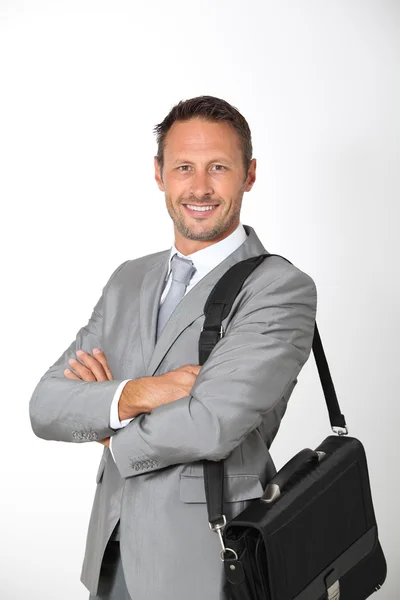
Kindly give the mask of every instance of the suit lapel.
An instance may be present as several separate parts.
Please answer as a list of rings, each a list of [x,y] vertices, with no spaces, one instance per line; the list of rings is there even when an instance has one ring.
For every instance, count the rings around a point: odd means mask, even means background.
[[[226,271],[236,263],[250,257],[262,254],[267,252],[255,232],[250,226],[244,225],[248,237],[240,246],[196,284],[182,299],[166,324],[156,343],[156,329],[158,310],[160,300],[168,267],[169,251],[164,252],[160,261],[145,275],[140,296],[140,324],[143,352],[146,369],[146,376],[152,376],[168,351],[182,331],[200,316],[204,314],[203,310],[206,301],[213,287]]]
[[[167,274],[170,251],[169,249],[161,254],[160,259],[147,272],[143,280],[140,292],[140,304],[139,315],[141,340],[144,364],[146,368],[151,358],[156,342],[156,330],[158,311],[160,300],[164,287],[165,278]]]

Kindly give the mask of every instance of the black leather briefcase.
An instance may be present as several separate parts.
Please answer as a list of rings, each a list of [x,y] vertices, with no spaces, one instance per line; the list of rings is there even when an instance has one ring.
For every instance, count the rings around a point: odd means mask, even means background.
[[[332,429],[337,435],[330,435],[314,450],[307,448],[295,455],[269,482],[262,497],[251,502],[244,511],[227,523],[223,509],[223,461],[204,461],[204,473],[209,525],[219,536],[222,548],[220,557],[224,564],[227,599],[232,600],[364,600],[381,587],[386,578],[387,569],[386,562],[378,537],[364,447],[358,439],[348,436],[345,418],[341,413],[316,323],[312,347],[324,393]],[[234,300],[248,275],[270,254],[265,254],[237,263],[223,275],[212,291],[205,305],[205,320],[199,343],[199,365],[203,364],[222,335],[221,322],[228,315]]]

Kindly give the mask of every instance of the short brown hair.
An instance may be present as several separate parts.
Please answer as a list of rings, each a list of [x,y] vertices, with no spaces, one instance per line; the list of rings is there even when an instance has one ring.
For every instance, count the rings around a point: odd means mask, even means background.
[[[216,122],[221,121],[229,123],[235,130],[239,136],[242,148],[243,159],[246,176],[252,159],[252,150],[251,132],[248,123],[241,113],[233,106],[224,100],[216,97],[203,95],[180,102],[174,106],[162,122],[156,125],[153,130],[157,137],[157,142],[158,146],[157,157],[162,174],[163,164],[165,139],[168,132],[175,121],[187,121],[193,118],[201,118],[208,121]]]

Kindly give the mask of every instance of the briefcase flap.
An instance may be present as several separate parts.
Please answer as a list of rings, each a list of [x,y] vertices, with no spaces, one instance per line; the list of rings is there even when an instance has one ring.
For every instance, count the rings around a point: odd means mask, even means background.
[[[257,531],[259,539],[264,543],[254,544],[255,560],[266,590],[266,598],[273,600],[316,600],[327,597],[327,584],[332,576],[340,581],[356,565],[380,549],[370,487],[365,451],[360,441],[348,436],[328,436],[316,450],[325,454],[319,462],[310,463],[310,469],[299,479],[282,490],[280,496],[271,503],[256,501],[228,524],[225,530],[225,543],[229,547],[230,541],[238,547],[238,539],[248,526]],[[377,581],[384,580],[386,573],[386,564],[380,559],[380,572],[374,574]]]

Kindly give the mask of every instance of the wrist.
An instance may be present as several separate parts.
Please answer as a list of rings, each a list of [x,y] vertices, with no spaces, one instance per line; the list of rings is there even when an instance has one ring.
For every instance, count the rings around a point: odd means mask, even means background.
[[[148,401],[148,391],[146,388],[145,381],[147,377],[134,379],[127,382],[122,391],[118,404],[118,416],[120,421],[121,421],[135,417],[141,413],[146,412],[151,412],[150,405]]]

